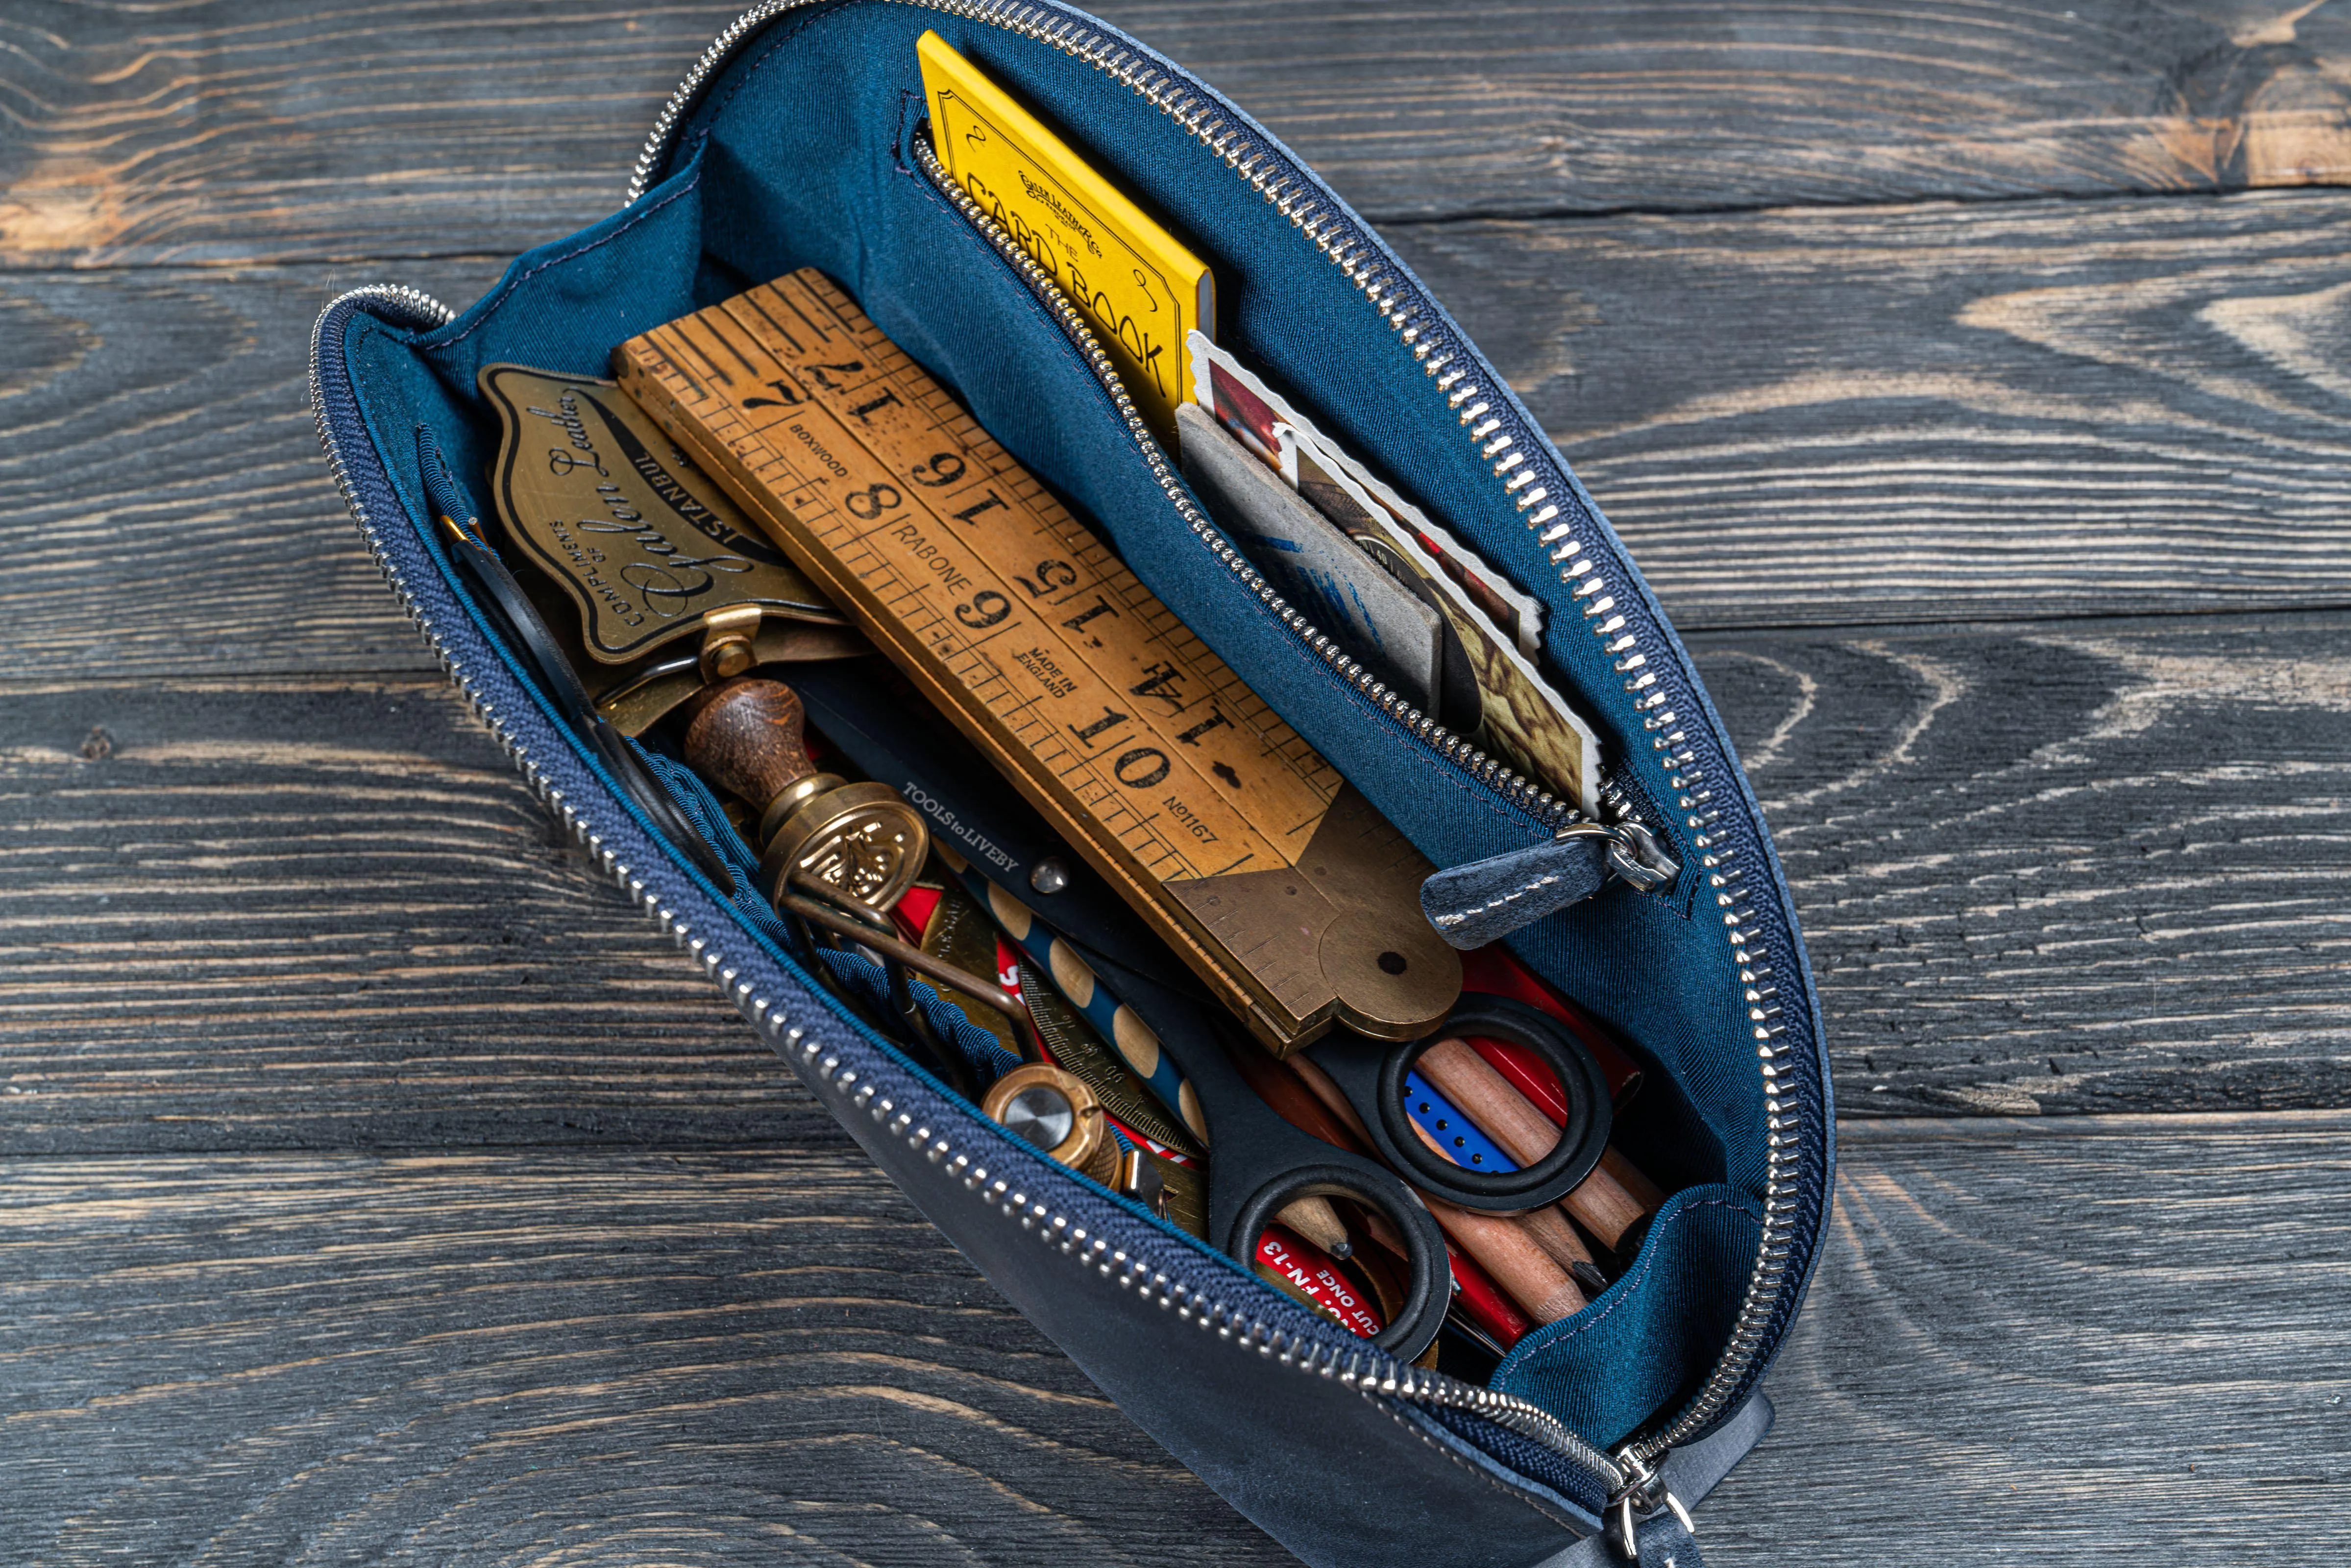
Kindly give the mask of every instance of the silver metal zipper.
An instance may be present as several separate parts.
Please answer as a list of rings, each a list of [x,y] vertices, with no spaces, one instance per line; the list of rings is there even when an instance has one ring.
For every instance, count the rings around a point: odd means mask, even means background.
[[[1804,1134],[1785,1097],[1784,1030],[1771,967],[1748,942],[1754,915],[1732,848],[1709,834],[1721,814],[1636,634],[1625,622],[1596,567],[1499,425],[1489,389],[1423,340],[1425,326],[1372,246],[1336,209],[1315,195],[1209,101],[1132,49],[1075,18],[1015,0],[900,0],[1019,34],[1107,72],[1168,115],[1301,230],[1381,315],[1489,464],[1504,494],[1545,550],[1625,682],[1697,849],[1738,967],[1762,1076],[1768,1134],[1763,1233],[1729,1344],[1696,1396],[1666,1426],[1604,1456],[1537,1406],[1368,1351],[1280,1344],[1281,1335],[1208,1298],[1155,1273],[1144,1287],[1242,1344],[1377,1394],[1476,1412],[1589,1469],[1619,1494],[1650,1473],[1663,1455],[1721,1415],[1760,1354],[1793,1254],[1795,1177]],[[802,1034],[676,918],[611,852],[480,702],[386,559],[350,485],[319,399],[315,335],[311,395],[330,470],[380,568],[451,676],[542,799],[678,946],[692,949],[755,1026],[796,1043]],[[818,0],[765,0],[738,16],[705,49],[665,103],[633,169],[627,201],[641,198],[700,88],[742,43],[775,16]],[[1563,825],[1579,814],[1420,715],[1411,732],[1542,822]],[[319,319],[348,299],[376,299],[440,323],[452,312],[417,289],[374,285],[342,295]],[[1602,799],[1615,820],[1637,820],[1635,801],[1618,777],[1603,781]],[[1072,1229],[1067,1218],[1030,1205],[1026,1217],[1058,1236]],[[1246,580],[1258,575],[1209,528],[1204,536],[1221,547]],[[1259,578],[1259,592],[1285,613],[1285,624],[1304,624]],[[935,1160],[948,1157],[946,1139],[925,1140]],[[1416,711],[1389,692],[1382,709]],[[1343,654],[1316,649],[1344,674]],[[1125,1283],[1144,1266],[1125,1264]]]
[[[1621,1490],[1626,1478],[1613,1461],[1541,1409],[1522,1400],[1402,1363],[1367,1345],[1328,1343],[1295,1336],[1128,1255],[1082,1226],[954,1148],[954,1142],[895,1106],[872,1084],[855,1090],[857,1074],[798,1028],[783,1029],[780,1011],[761,1005],[771,1030],[799,1053],[801,1065],[848,1102],[844,1109],[862,1110],[971,1191],[983,1191],[1004,1215],[1065,1255],[1077,1260],[1241,1350],[1252,1350],[1283,1366],[1335,1379],[1369,1396],[1400,1398],[1473,1412],[1566,1457]],[[716,970],[723,985],[736,971]]]
[[[1721,1416],[1758,1356],[1793,1254],[1794,1180],[1803,1132],[1782,1094],[1784,1025],[1771,967],[1747,941],[1756,912],[1742,889],[1747,869],[1710,832],[1721,813],[1644,651],[1609,594],[1604,579],[1540,484],[1531,484],[1508,435],[1490,440],[1499,425],[1486,388],[1431,352],[1410,309],[1395,304],[1395,281],[1367,266],[1372,247],[1331,237],[1337,214],[1315,199],[1295,200],[1290,175],[1271,176],[1265,158],[1245,162],[1234,146],[1238,135],[1195,94],[1123,47],[1062,16],[1040,27],[1036,7],[976,5],[952,0],[901,0],[996,25],[1046,43],[1114,74],[1241,173],[1349,277],[1419,362],[1541,543],[1624,680],[1690,832],[1738,968],[1764,1092],[1767,1134],[1764,1213],[1758,1249],[1729,1343],[1698,1394],[1668,1424],[1617,1450],[1626,1473],[1646,1474],[1665,1453]],[[1418,738],[1557,830],[1581,814],[1537,789],[1386,689],[1287,605],[1195,507],[1141,420],[1107,357],[1050,277],[949,179],[922,137],[913,146],[925,174],[1046,300],[1105,386],[1169,498],[1189,525],[1289,627]],[[1602,791],[1632,857],[1644,860],[1646,832],[1617,779],[1604,778]],[[639,180],[658,165],[665,132],[658,132],[639,161]],[[673,127],[692,91],[684,88],[664,114]],[[707,54],[697,68],[705,76],[716,63]]]
[[[1085,319],[1071,304],[1052,277],[960,188],[939,162],[925,131],[911,138],[914,159],[935,188],[1016,271],[1081,353],[1112,401],[1131,438],[1168,500],[1198,538],[1290,632],[1416,741],[1490,787],[1555,831],[1585,821],[1580,810],[1541,790],[1458,736],[1379,680],[1285,600],[1199,507],[1168,460]],[[1637,872],[1646,857],[1662,855],[1653,836],[1635,819],[1599,828]]]

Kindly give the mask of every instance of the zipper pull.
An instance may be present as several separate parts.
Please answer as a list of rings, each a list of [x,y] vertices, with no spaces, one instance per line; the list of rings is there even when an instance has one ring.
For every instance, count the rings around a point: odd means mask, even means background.
[[[1695,1525],[1686,1507],[1671,1491],[1660,1469],[1646,1464],[1629,1446],[1612,1456],[1627,1479],[1612,1495],[1604,1511],[1610,1542],[1623,1561],[1641,1568],[1704,1568],[1695,1538]]]
[[[1599,892],[1613,876],[1641,893],[1668,888],[1680,868],[1651,831],[1636,821],[1628,819],[1613,824],[1584,821],[1570,823],[1547,842],[1437,873],[1423,883],[1420,897],[1426,917],[1448,944],[1463,951],[1484,946]]]

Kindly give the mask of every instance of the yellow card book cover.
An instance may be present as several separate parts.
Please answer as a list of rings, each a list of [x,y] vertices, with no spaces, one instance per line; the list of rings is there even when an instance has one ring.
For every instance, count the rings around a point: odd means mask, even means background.
[[[954,181],[1045,268],[1091,323],[1147,420],[1165,440],[1173,437],[1176,410],[1187,394],[1186,337],[1194,328],[1214,340],[1214,279],[1201,261],[935,31],[925,31],[917,46],[936,153]]]

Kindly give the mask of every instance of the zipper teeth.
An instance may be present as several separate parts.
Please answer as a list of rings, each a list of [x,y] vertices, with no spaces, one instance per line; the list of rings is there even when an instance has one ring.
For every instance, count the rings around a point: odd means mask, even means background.
[[[1193,504],[1085,323],[1063,302],[1053,308],[1117,403],[1160,485],[1192,529],[1294,634],[1417,740],[1550,829],[1583,820],[1583,813],[1439,723],[1364,668],[1282,598]],[[1110,72],[1175,118],[1232,167],[1242,167],[1232,147],[1238,127],[1216,136],[1223,122],[1207,123],[1209,106],[1134,53],[1072,21],[1030,5],[978,3],[968,0],[906,0],[911,4],[989,24],[1044,41]],[[664,108],[632,174],[628,201],[641,197],[686,110],[711,74],[746,37],[774,16],[815,0],[768,0],[738,16],[703,54]],[[1357,276],[1356,264],[1367,246],[1341,256],[1325,232],[1308,227],[1309,235],[1371,297],[1410,345],[1420,334],[1373,290],[1373,275]],[[956,189],[917,137],[917,152],[931,180],[977,224],[996,227]],[[1629,793],[1604,769],[1597,791],[1614,820],[1638,815]],[[1500,422],[1476,423],[1489,407],[1483,400],[1460,409],[1471,388],[1450,399],[1474,439],[1483,441]],[[1060,292],[1015,244],[988,235],[1036,288],[1039,277],[1058,299]],[[1282,202],[1259,163],[1247,172],[1252,184],[1303,228],[1305,216]],[[1483,450],[1500,474],[1516,468],[1523,460],[1505,435]],[[1538,485],[1516,501],[1521,510],[1543,501],[1546,492]],[[1529,525],[1537,526],[1558,515],[1556,506],[1543,506]],[[1416,355],[1426,363],[1428,350],[1420,346]],[[1565,554],[1579,554],[1571,539]]]
[[[1012,1177],[994,1176],[909,1111],[901,1111],[872,1083],[855,1089],[858,1073],[798,1028],[784,1028],[782,1011],[758,1000],[751,1010],[765,1017],[764,1028],[783,1040],[789,1061],[796,1050],[801,1068],[911,1146],[1044,1242],[1142,1296],[1240,1349],[1251,1349],[1280,1365],[1337,1380],[1371,1396],[1395,1397],[1471,1411],[1562,1453],[1620,1487],[1625,1482],[1617,1467],[1547,1413],[1515,1398],[1405,1364],[1361,1342],[1335,1343],[1289,1333],[1166,1274],[1015,1186]],[[705,956],[723,988],[731,983],[736,971]]]
[[[634,203],[643,193],[681,119],[708,77],[748,35],[777,15],[811,4],[816,0],[762,0],[736,17],[706,47],[664,104],[633,168],[624,205]]]
[[[1078,348],[1110,397],[1161,487],[1195,533],[1319,654],[1423,738],[1446,732],[1374,679],[1287,604],[1228,543],[1197,507],[1172,469],[1098,339],[1051,276],[946,174],[925,136],[913,138],[913,151],[925,175],[1012,267]],[[1527,1401],[1365,1351],[1388,1365],[1380,1390],[1405,1397],[1476,1411],[1598,1469],[1600,1454],[1546,1412]]]
[[[1040,1239],[1241,1349],[1251,1349],[1286,1367],[1332,1378],[1363,1392],[1474,1412],[1569,1458],[1618,1488],[1625,1475],[1614,1462],[1544,1410],[1520,1399],[1408,1364],[1361,1343],[1330,1343],[1281,1330],[1089,1234],[1087,1228],[989,1172],[870,1083],[852,1092],[861,1075],[796,1025],[705,937],[700,936],[620,856],[510,734],[496,706],[475,692],[462,661],[454,656],[423,613],[404,578],[384,551],[326,419],[320,372],[319,333],[342,305],[361,302],[387,304],[430,328],[446,323],[454,313],[432,297],[404,286],[371,285],[350,290],[329,304],[314,327],[309,384],[319,439],[338,488],[379,570],[457,689],[539,800],[634,905],[695,960],[749,1022],[808,1074],[963,1181]],[[1090,358],[1102,358],[1089,335]]]
[[[321,338],[328,322],[347,304],[372,303],[386,306],[427,329],[437,328],[455,319],[453,309],[424,291],[404,285],[374,284],[357,287],[337,297],[322,310],[313,327],[308,386],[317,434],[333,480],[378,569],[451,681],[466,697],[476,715],[491,721],[460,674],[461,666],[422,615],[399,570],[381,547],[328,423],[323,392]],[[503,741],[503,730],[493,723],[492,727]],[[519,759],[520,752],[510,747],[510,753]]]
[[[1720,816],[1667,694],[1597,570],[1506,432],[1489,391],[1426,338],[1430,325],[1396,299],[1408,287],[1379,263],[1378,250],[1335,205],[1304,193],[1305,181],[1217,106],[1131,48],[1069,16],[1014,0],[903,0],[1021,35],[1109,73],[1176,120],[1313,242],[1395,330],[1490,465],[1614,663],[1698,851],[1738,971],[1759,1057],[1768,1129],[1762,1235],[1727,1349],[1693,1400],[1664,1428],[1619,1450],[1646,1465],[1721,1415],[1758,1357],[1795,1253],[1796,1173],[1805,1134],[1788,1101],[1785,1030],[1771,968],[1749,942],[1757,913],[1742,885],[1747,870],[1711,831]],[[1477,1411],[1623,1485],[1625,1472],[1538,1406],[1439,1375],[1404,1368],[1384,1377],[1380,1392]],[[627,201],[641,198],[686,111],[713,72],[768,20],[816,0],[765,0],[738,16],[705,49],[665,103],[633,169]],[[1474,756],[1492,772],[1486,781],[1541,821],[1562,820],[1576,813],[1422,716],[1413,732],[1461,766]],[[481,707],[386,560],[349,486],[320,408],[318,423],[332,472],[381,568],[469,701]],[[447,308],[413,289],[378,286],[342,298],[382,298],[447,319]],[[1601,798],[1619,819],[1637,807],[1621,777],[1603,779]],[[758,1024],[771,1009],[745,985],[737,1002]],[[1258,591],[1294,628],[1304,622],[1258,579]],[[654,913],[654,899],[622,868],[622,887]],[[508,743],[518,767],[547,795],[534,766]],[[660,920],[684,944],[684,928],[664,909]],[[1383,709],[1415,711],[1390,692]],[[1258,575],[1236,556],[1230,562],[1247,581]],[[1211,528],[1202,537],[1234,556]],[[574,828],[584,844],[593,838],[582,822]],[[1343,656],[1317,648],[1336,668]],[[1350,1374],[1364,1352],[1349,1352]]]

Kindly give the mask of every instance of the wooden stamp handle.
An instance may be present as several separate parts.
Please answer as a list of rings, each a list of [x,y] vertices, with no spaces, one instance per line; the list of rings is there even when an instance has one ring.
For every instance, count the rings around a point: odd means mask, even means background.
[[[686,727],[684,747],[685,762],[712,782],[763,810],[795,785],[816,775],[803,741],[804,708],[799,695],[786,684],[758,677],[738,677],[711,690],[698,701]]]

